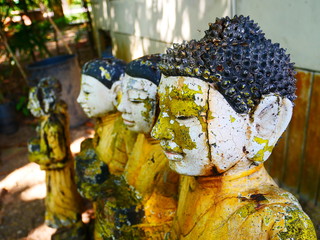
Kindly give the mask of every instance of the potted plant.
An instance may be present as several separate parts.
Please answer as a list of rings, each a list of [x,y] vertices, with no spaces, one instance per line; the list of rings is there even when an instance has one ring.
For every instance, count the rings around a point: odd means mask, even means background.
[[[17,122],[16,114],[15,105],[13,101],[5,97],[3,92],[0,91],[0,133],[5,134],[11,134],[17,131],[19,127],[18,120]],[[3,89],[4,88],[0,88],[1,89]]]

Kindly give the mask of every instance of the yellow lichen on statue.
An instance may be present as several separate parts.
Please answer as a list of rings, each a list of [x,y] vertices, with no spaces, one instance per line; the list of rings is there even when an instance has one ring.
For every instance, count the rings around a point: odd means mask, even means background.
[[[253,239],[314,239],[314,231],[312,223],[308,217],[302,210],[296,198],[291,194],[279,188],[267,173],[262,165],[253,169],[234,176],[200,177],[196,178],[187,176],[183,177],[181,192],[179,196],[179,206],[173,228],[171,231],[168,239],[234,239],[238,240]]]
[[[210,23],[204,37],[198,41],[194,40],[180,44],[175,44],[164,54],[161,66],[162,76],[158,89],[160,113],[151,135],[159,140],[172,170],[182,175],[181,179],[177,212],[171,230],[166,234],[166,239],[178,240],[207,240],[211,239],[218,240],[291,239],[316,239],[315,229],[310,219],[304,212],[297,200],[292,194],[278,187],[265,169],[263,163],[270,155],[276,143],[289,124],[292,114],[295,86],[295,82],[293,65],[283,49],[265,38],[258,26],[247,17],[236,16],[231,19],[229,17],[217,19],[215,23]]]
[[[157,102],[156,96],[160,75],[157,65],[160,59],[160,55],[152,55],[139,58],[128,63],[125,76],[121,80],[122,84],[121,93],[122,91],[121,99],[118,109],[122,114],[123,122],[130,131],[139,133],[136,141],[129,156],[122,178],[116,182],[121,182],[122,193],[115,195],[115,211],[116,219],[119,223],[112,227],[116,229],[110,237],[114,237],[117,239],[164,239],[167,232],[170,230],[177,206],[177,199],[179,176],[170,169],[166,158],[160,146],[159,141],[155,140],[150,137],[150,131],[156,118]]]
[[[130,153],[136,138],[136,134],[132,132],[127,130],[123,123],[120,112],[117,112],[97,119],[95,130],[96,132],[93,140],[93,144],[97,154],[100,160],[107,164],[110,173],[115,175],[119,175],[123,173],[128,157],[129,153]]]
[[[29,108],[35,117],[39,117],[40,123],[37,129],[37,137],[29,142],[29,160],[38,163],[42,169],[46,171],[46,181],[47,195],[45,201],[46,210],[45,215],[45,220],[46,224],[54,228],[71,227],[82,220],[80,218],[83,208],[82,203],[82,199],[77,191],[74,178],[74,170],[73,166],[74,162],[69,147],[69,124],[67,112],[67,107],[65,103],[58,100],[58,94],[59,88],[55,79],[45,78],[40,80],[38,86],[31,89],[29,97]],[[38,99],[39,91],[43,91],[43,99]]]
[[[104,239],[113,234],[115,218],[113,198],[114,191],[122,191],[116,184],[119,177],[123,172],[130,152],[136,139],[136,134],[126,129],[120,116],[115,107],[118,103],[119,93],[119,78],[124,71],[124,62],[118,59],[112,58],[107,59],[97,59],[87,62],[82,69],[82,77],[81,90],[77,100],[81,105],[86,114],[90,117],[95,118],[95,134],[93,139],[86,139],[82,144],[81,152],[76,159],[77,180],[78,188],[82,195],[92,201],[95,213],[95,221],[93,235],[94,239]]]
[[[76,223],[78,221],[83,209],[82,200],[75,186],[74,179],[74,174],[73,161],[69,161],[64,168],[46,171],[46,178],[47,194],[45,202],[46,209],[45,218],[46,224],[52,227],[57,228],[64,226],[69,226]]]
[[[144,232],[144,239],[163,239],[166,232],[168,232],[171,226],[177,206],[177,195],[179,178],[178,175],[169,168],[167,160],[159,144],[159,141],[153,139],[143,134],[139,134],[125,169],[124,174],[126,181],[134,190],[141,200],[140,204],[144,211],[144,216],[141,223],[132,226],[132,227]]]

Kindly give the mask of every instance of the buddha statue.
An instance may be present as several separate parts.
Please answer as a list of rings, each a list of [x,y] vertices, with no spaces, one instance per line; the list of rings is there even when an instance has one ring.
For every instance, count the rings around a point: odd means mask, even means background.
[[[45,199],[46,212],[45,213],[45,221],[48,226],[55,228],[64,229],[63,232],[70,231],[67,239],[77,239],[77,232],[82,226],[81,218],[82,208],[82,199],[77,191],[74,179],[74,170],[73,166],[74,162],[69,147],[70,142],[69,137],[69,121],[67,111],[67,104],[58,98],[61,91],[61,85],[56,79],[48,77],[40,80],[38,84],[30,89],[29,96],[28,108],[33,115],[38,118],[40,123],[37,127],[37,136],[28,142],[29,160],[40,165],[41,169],[46,171],[46,181],[47,195]],[[73,234],[70,232],[75,231]]]
[[[80,104],[88,117],[92,117],[96,120],[95,129],[95,134],[93,139],[87,139],[81,143],[81,149],[80,153],[76,158],[76,163],[77,181],[78,189],[82,196],[92,201],[95,213],[94,235],[94,239],[104,239],[105,226],[108,225],[109,218],[113,222],[113,216],[106,216],[110,213],[105,213],[104,207],[110,199],[109,195],[106,196],[101,188],[104,182],[113,175],[117,176],[122,174],[127,161],[128,156],[135,141],[136,134],[126,129],[119,112],[117,112],[116,106],[118,103],[120,84],[119,77],[124,74],[125,63],[121,60],[113,58],[108,58],[104,59],[97,59],[87,62],[82,69],[82,75],[81,90],[77,100]]]
[[[177,201],[178,175],[169,168],[168,161],[163,153],[158,141],[150,138],[150,132],[157,116],[157,86],[160,80],[160,72],[157,65],[160,60],[160,54],[155,54],[142,57],[134,60],[127,64],[125,74],[121,79],[121,99],[117,108],[122,114],[123,122],[130,131],[138,133],[137,139],[128,159],[122,178],[113,182],[117,183],[117,189],[124,189],[121,191],[117,190],[115,196],[115,205],[108,207],[115,210],[117,218],[113,226],[109,227],[115,230],[110,232],[109,238],[122,239],[164,239],[165,233],[169,231],[176,208]]]
[[[158,88],[160,113],[152,132],[153,137],[160,140],[160,144],[169,162],[171,169],[182,175],[177,214],[167,239],[216,239],[316,239],[315,231],[312,222],[303,211],[296,198],[287,191],[280,189],[264,168],[263,162],[268,159],[277,141],[290,122],[295,96],[295,72],[288,56],[279,45],[267,40],[258,26],[248,17],[236,16],[231,19],[229,17],[217,19],[215,23],[210,23],[204,37],[198,41],[193,40],[174,45],[168,49],[160,66],[162,78]]]
[[[119,113],[116,108],[118,97],[118,91],[120,88],[120,83],[119,78],[124,72],[125,63],[121,60],[113,58],[109,58],[107,59],[98,59],[87,62],[82,69],[82,75],[81,90],[77,100],[80,104],[88,117],[92,117],[96,119],[95,134],[93,141],[94,148],[100,160],[107,164],[110,173],[117,175],[122,173],[127,160],[127,153],[134,143],[135,135],[126,130]]]

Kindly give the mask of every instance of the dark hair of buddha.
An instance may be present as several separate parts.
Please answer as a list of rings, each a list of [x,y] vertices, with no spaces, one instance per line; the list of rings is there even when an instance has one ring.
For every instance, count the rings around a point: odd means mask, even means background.
[[[134,60],[128,63],[125,70],[126,74],[130,75],[131,77],[135,77],[147,79],[158,86],[160,82],[161,77],[161,73],[158,66],[161,61],[161,54],[153,54],[151,55],[147,55]]]
[[[214,83],[217,89],[234,109],[238,113],[248,113],[254,109],[260,102],[262,95],[274,93],[287,98],[292,101],[296,98],[295,93],[296,88],[295,72],[289,56],[286,54],[284,49],[280,47],[278,43],[274,44],[269,40],[267,40],[257,24],[247,17],[241,16],[236,16],[231,19],[227,17],[221,19],[217,18],[215,23],[210,23],[209,28],[202,39],[198,41],[194,40],[180,44],[173,44],[173,48],[167,49],[167,54],[163,54],[163,59],[160,69],[163,74],[167,76],[188,76],[198,78],[210,83]]]
[[[96,79],[102,83],[105,86],[110,89],[111,89],[112,86],[114,82],[118,81],[121,75],[124,74],[124,71],[126,64],[125,62],[119,59],[113,58],[106,58],[102,59],[96,59],[86,62],[82,68],[82,74],[84,74],[92,77]]]

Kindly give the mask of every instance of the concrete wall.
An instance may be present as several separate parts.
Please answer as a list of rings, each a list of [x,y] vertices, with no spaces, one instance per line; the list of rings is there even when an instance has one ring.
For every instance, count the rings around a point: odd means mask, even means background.
[[[312,203],[320,206],[320,162],[317,158],[320,154],[319,142],[320,136],[320,130],[318,126],[320,121],[320,96],[320,0],[108,0],[95,0],[93,7],[96,27],[110,31],[113,41],[113,51],[114,55],[127,61],[151,53],[162,52],[174,42],[180,42],[184,40],[199,39],[204,35],[203,31],[208,28],[207,22],[214,22],[216,17],[239,15],[249,16],[260,25],[267,37],[278,43],[291,54],[291,60],[296,63],[297,71],[297,96],[295,112],[291,123],[287,131],[279,142],[267,164],[268,169],[273,177],[278,181],[280,185],[289,189],[299,197],[307,199]],[[313,219],[316,226],[320,229],[319,221]],[[308,213],[311,217],[314,212],[311,207]]]
[[[260,25],[266,36],[275,42],[279,42],[290,54],[297,67],[319,71],[320,67],[320,0],[207,0],[93,0],[93,11],[96,27],[102,29],[110,31],[114,45],[113,51],[116,56],[127,61],[146,54],[158,52],[162,52],[174,42],[180,42],[184,40],[198,39],[204,35],[203,31],[207,28],[209,22],[214,22],[216,17],[239,15],[248,15]]]
[[[249,15],[253,19],[258,22],[263,31],[266,33],[266,37],[272,39],[273,42],[277,42],[291,54],[291,60],[296,63],[297,67],[320,71],[320,0],[273,0],[237,0],[235,9],[237,14]]]
[[[171,46],[173,42],[180,42],[184,40],[199,39],[204,35],[203,31],[208,28],[208,23],[216,20],[214,18],[231,15],[231,2],[227,0],[140,0],[97,0],[93,6],[93,12],[95,19],[96,27],[106,30],[110,30],[114,44],[113,49],[114,54],[118,57],[128,61],[146,54],[160,52],[164,52],[167,47]],[[104,8],[107,3],[107,9]]]

